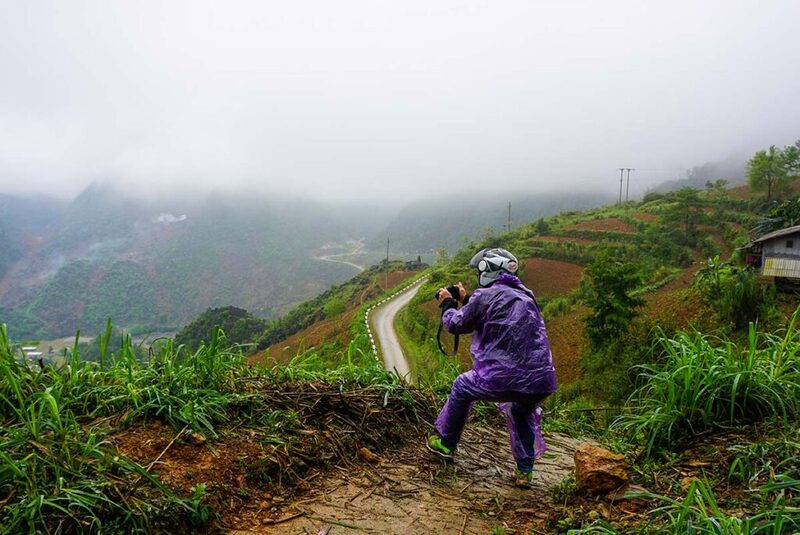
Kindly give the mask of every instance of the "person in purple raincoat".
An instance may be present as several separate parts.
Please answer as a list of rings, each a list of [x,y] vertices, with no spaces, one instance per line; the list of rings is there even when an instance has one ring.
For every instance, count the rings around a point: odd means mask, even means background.
[[[530,486],[533,475],[533,464],[546,450],[540,427],[542,411],[539,404],[557,389],[555,371],[545,325],[534,295],[516,276],[519,261],[505,249],[493,248],[480,250],[469,263],[477,270],[480,287],[469,296],[459,282],[459,296],[454,296],[444,287],[437,294],[442,312],[441,322],[446,330],[454,334],[472,333],[471,349],[473,365],[471,370],[461,374],[455,379],[448,399],[435,423],[437,433],[428,439],[427,448],[440,457],[451,459],[456,449],[473,403],[477,401],[495,401],[505,417],[510,436],[511,449],[517,465],[515,477],[517,486]],[[457,302],[464,302],[459,310]]]

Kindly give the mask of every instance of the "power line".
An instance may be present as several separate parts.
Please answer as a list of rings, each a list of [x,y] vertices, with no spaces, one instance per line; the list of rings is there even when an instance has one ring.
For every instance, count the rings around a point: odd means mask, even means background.
[[[623,174],[624,168],[619,168],[616,170],[620,171],[620,182],[619,199],[618,204],[622,204],[622,192],[623,178]]]

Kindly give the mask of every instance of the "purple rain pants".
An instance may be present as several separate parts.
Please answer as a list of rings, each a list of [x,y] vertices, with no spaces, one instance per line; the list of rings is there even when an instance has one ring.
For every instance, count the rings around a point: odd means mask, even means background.
[[[435,422],[435,428],[442,439],[442,445],[455,450],[467,421],[472,405],[475,401],[490,401],[499,402],[498,407],[504,415],[509,432],[511,449],[519,471],[528,472],[532,470],[534,461],[542,456],[548,450],[541,433],[541,423],[542,409],[538,406],[549,394],[536,395],[511,392],[501,392],[485,387],[472,370],[461,374],[455,380],[446,403]]]

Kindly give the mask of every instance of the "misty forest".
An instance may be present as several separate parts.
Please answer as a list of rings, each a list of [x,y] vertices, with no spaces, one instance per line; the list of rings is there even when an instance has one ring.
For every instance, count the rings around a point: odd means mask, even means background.
[[[36,0],[0,8],[0,338],[0,533],[250,533],[617,534],[800,534],[800,82],[797,2],[771,0],[759,6],[721,2],[645,5],[624,0],[607,3],[365,2],[282,4],[272,2],[64,3]]]

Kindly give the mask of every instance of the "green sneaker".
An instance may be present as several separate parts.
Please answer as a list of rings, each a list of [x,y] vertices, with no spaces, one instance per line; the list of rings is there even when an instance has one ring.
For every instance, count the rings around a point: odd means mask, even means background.
[[[530,488],[533,484],[533,471],[525,472],[520,471],[519,469],[515,469],[515,485],[518,487]]]
[[[443,445],[440,436],[436,435],[431,435],[426,442],[426,446],[429,451],[441,458],[447,460],[452,460],[454,455],[454,450]]]

